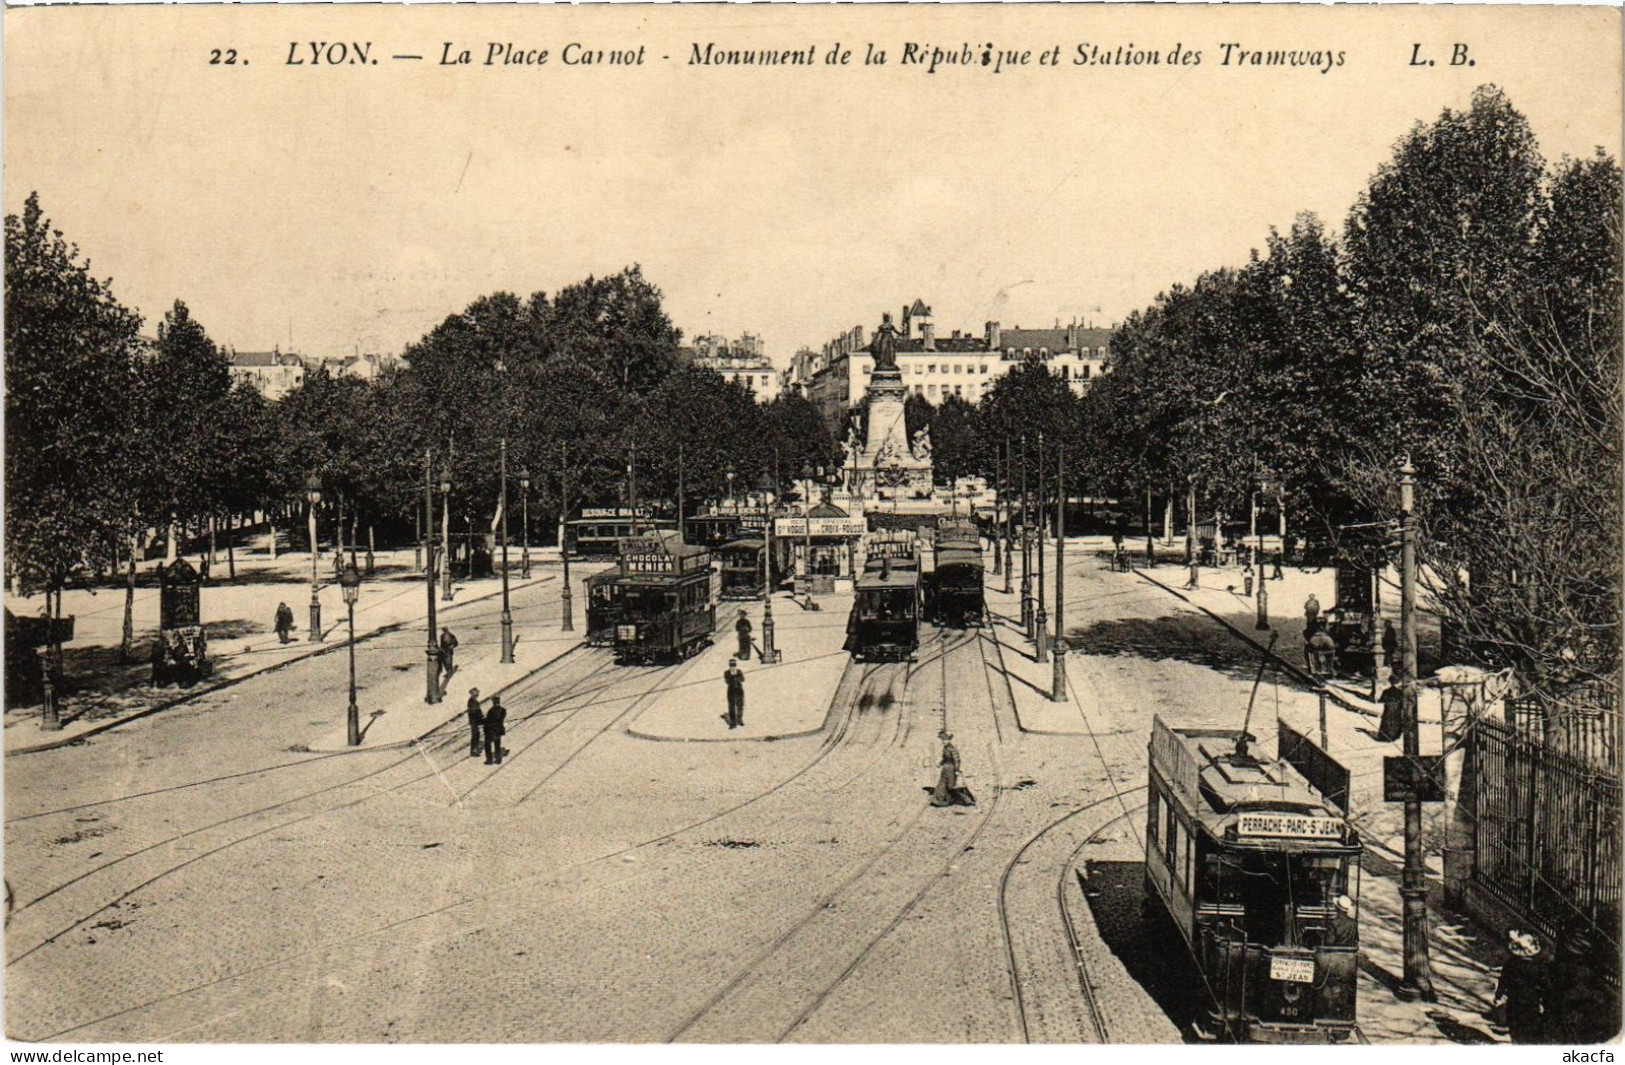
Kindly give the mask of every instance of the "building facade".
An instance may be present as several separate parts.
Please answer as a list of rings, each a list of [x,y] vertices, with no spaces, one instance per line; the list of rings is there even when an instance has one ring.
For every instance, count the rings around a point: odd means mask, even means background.
[[[1112,330],[1074,323],[1049,329],[1003,328],[998,321],[987,322],[981,337],[956,330],[938,337],[930,308],[918,299],[903,309],[895,357],[906,389],[934,404],[953,395],[975,406],[997,379],[1027,358],[1036,358],[1065,380],[1076,394],[1082,394],[1094,379],[1106,372]],[[859,326],[826,344],[820,353],[804,348],[793,365],[792,384],[818,406],[827,423],[838,429],[847,409],[865,396],[874,372],[874,358]]]
[[[307,367],[306,361],[300,356],[275,349],[269,352],[228,352],[229,371],[234,383],[247,382],[269,401],[280,400],[303,382]]]
[[[697,336],[692,343],[680,349],[680,354],[695,366],[714,370],[726,380],[739,384],[760,403],[772,402],[784,389],[785,376],[766,359],[764,343],[760,336],[748,332],[731,341],[719,334]]]

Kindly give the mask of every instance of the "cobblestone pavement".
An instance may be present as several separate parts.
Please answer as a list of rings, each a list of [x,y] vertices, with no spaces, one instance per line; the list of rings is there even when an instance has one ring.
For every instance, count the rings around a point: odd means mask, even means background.
[[[924,629],[917,663],[847,665],[821,735],[749,744],[671,744],[638,739],[623,730],[651,699],[684,687],[692,662],[664,668],[616,667],[601,650],[575,651],[514,686],[504,764],[470,758],[460,716],[416,747],[331,756],[288,753],[286,738],[342,705],[342,662],[318,658],[82,746],[12,760],[7,778],[7,874],[19,902],[7,935],[7,1031],[13,1038],[148,1041],[804,1041],[808,1042],[1177,1041],[1183,1006],[1146,974],[1125,910],[1137,898],[1146,734],[1155,711],[1189,722],[1237,722],[1252,684],[1244,670],[1082,638],[1069,669],[1086,732],[1058,737],[1019,732],[1003,658],[1017,636],[997,623],[974,631]],[[1087,559],[1068,569],[1077,635],[1131,616],[1148,625],[1175,609],[1158,589],[1130,592]],[[953,731],[976,807],[929,807],[943,726]],[[360,662],[368,685],[421,666],[421,634],[382,639]],[[556,624],[556,592],[544,585],[515,603],[516,624]],[[464,652],[495,653],[496,607],[460,626]],[[1424,1023],[1394,1037],[1431,1038]]]

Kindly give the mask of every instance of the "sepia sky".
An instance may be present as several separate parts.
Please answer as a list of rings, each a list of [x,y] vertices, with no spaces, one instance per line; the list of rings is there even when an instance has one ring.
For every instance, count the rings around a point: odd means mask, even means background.
[[[155,7],[5,10],[4,209],[15,213],[30,190],[151,332],[170,301],[184,299],[216,340],[249,351],[280,345],[319,355],[398,350],[475,297],[501,288],[528,294],[640,262],[684,333],[757,331],[776,362],[919,297],[934,307],[939,335],[996,320],[1031,327],[1075,317],[1108,324],[1203,270],[1238,262],[1304,209],[1339,229],[1358,192],[1411,124],[1468,104],[1474,85],[1493,81],[1531,121],[1546,158],[1620,148],[1620,13],[1617,8],[947,7],[884,6],[852,8]],[[694,43],[725,48],[817,49],[814,67],[691,67]],[[906,42],[927,48],[1030,51],[1030,65],[1008,68],[899,66]],[[1342,51],[1344,64],[1328,70],[1221,66],[1225,42],[1243,48]],[[323,66],[286,64],[291,41],[373,42],[368,65]],[[1073,66],[1079,43],[1162,52],[1162,66]],[[645,48],[642,67],[564,66],[559,52],[572,41],[591,49]],[[551,52],[542,66],[480,66],[492,41]],[[444,43],[473,52],[474,66],[440,67]],[[849,67],[827,67],[822,59],[836,41],[854,52]],[[235,48],[248,66],[209,65],[212,48]],[[1174,45],[1202,53],[1196,67],[1166,65]],[[861,65],[868,42],[889,53],[886,67]],[[1455,42],[1466,43],[1473,65],[1448,66]],[[1436,66],[1411,66],[1416,43]],[[1038,65],[1057,46],[1060,66]]]

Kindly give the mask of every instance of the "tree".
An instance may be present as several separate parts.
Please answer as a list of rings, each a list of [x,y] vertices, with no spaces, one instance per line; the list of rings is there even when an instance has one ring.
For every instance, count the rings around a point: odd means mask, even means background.
[[[985,449],[979,433],[980,423],[976,408],[957,395],[946,396],[936,409],[929,426],[935,480],[951,484],[963,477],[976,475],[981,466],[981,459]]]
[[[122,556],[126,538],[139,528],[138,485],[124,477],[158,457],[130,455],[134,427],[144,415],[136,403],[135,364],[141,319],[113,298],[110,282],[93,278],[89,263],[44,216],[37,194],[29,195],[21,216],[6,216],[5,325],[6,554],[9,568],[24,584],[58,590],[75,571],[105,572]]]

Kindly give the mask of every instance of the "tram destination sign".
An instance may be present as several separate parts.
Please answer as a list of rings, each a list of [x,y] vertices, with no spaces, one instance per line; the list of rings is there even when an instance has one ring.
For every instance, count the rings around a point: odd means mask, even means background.
[[[1263,812],[1248,812],[1240,815],[1237,828],[1240,837],[1263,838],[1320,839],[1339,841],[1342,837],[1342,823],[1339,819],[1310,815]]]

